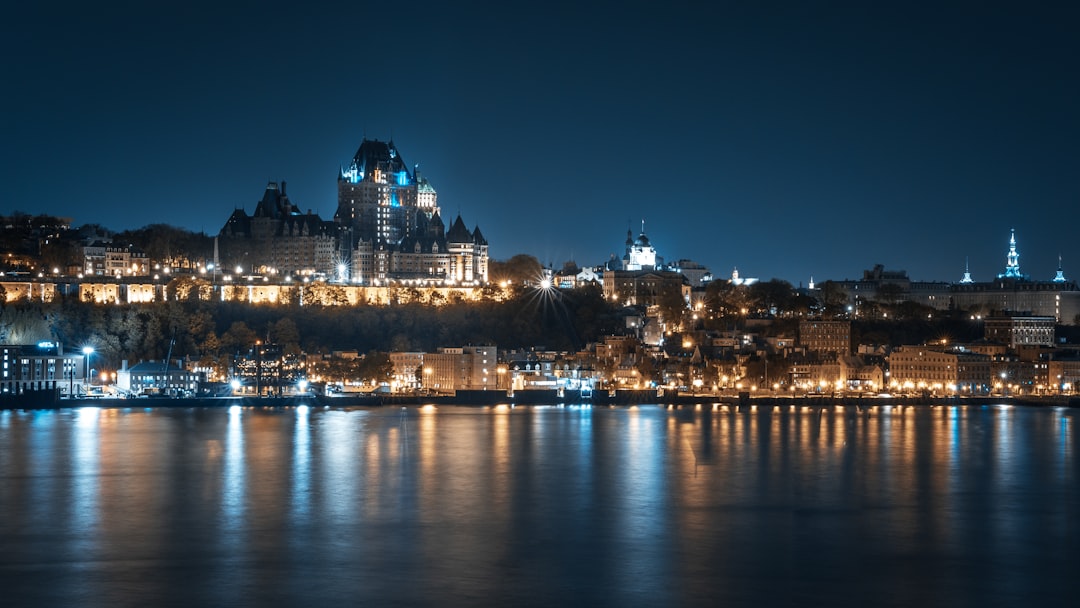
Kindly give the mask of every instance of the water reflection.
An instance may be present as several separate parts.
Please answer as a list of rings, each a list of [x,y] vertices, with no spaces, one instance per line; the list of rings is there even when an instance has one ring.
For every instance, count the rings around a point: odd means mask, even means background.
[[[573,605],[866,604],[1018,604],[1045,603],[1073,593],[1080,533],[1074,410],[989,407],[739,407],[716,404],[699,407],[535,407],[363,409],[97,410],[0,414],[0,585],[20,603],[64,605],[154,604],[303,605],[338,603]]]
[[[295,522],[299,522],[309,515],[311,510],[311,457],[309,420],[310,412],[307,405],[297,407],[295,413],[295,426],[293,434],[292,465],[292,487],[290,504],[293,518]]]
[[[93,552],[98,523],[101,479],[99,471],[100,453],[100,444],[98,430],[100,409],[95,407],[87,407],[77,410],[72,430],[73,436],[71,455],[71,503],[73,507],[69,520],[71,524],[70,533],[75,539],[75,550],[80,553]]]
[[[221,501],[222,528],[227,538],[234,538],[243,529],[247,470],[244,449],[244,427],[242,417],[242,408],[233,405],[228,411],[228,419],[224,443],[223,468],[220,493]]]

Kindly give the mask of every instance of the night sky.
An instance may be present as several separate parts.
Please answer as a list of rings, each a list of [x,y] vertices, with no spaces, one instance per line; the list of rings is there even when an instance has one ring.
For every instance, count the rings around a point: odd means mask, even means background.
[[[877,262],[924,280],[959,280],[968,256],[975,280],[988,280],[1004,268],[1009,229],[1016,228],[1022,270],[1038,279],[1052,278],[1061,254],[1067,276],[1080,279],[1080,244],[1075,239],[1080,213],[1080,11],[1073,2],[1006,4],[753,2],[705,4],[673,2],[558,3],[354,2],[343,3],[193,2],[22,3],[4,9],[0,35],[3,53],[2,138],[3,196],[0,212],[51,213],[117,230],[164,222],[215,235],[236,206],[252,212],[268,180],[286,180],[292,202],[330,219],[336,208],[336,175],[364,139],[393,139],[408,164],[417,163],[436,188],[447,224],[459,211],[470,228],[478,223],[499,259],[526,252],[557,267],[570,258],[585,266],[621,254],[628,224],[645,230],[665,260],[690,258],[727,277],[737,265],[741,275],[792,281],[856,278]]]

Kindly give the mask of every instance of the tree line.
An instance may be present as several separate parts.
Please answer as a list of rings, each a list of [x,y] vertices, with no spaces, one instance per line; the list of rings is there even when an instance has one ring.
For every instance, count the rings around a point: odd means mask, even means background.
[[[574,350],[622,328],[618,312],[603,297],[599,287],[591,286],[567,291],[543,293],[536,289],[518,288],[506,300],[486,299],[479,302],[449,302],[438,306],[420,301],[385,306],[257,305],[190,298],[149,303],[105,305],[81,301],[76,297],[59,297],[51,302],[9,302],[0,304],[0,343],[32,344],[42,340],[57,340],[71,350],[91,345],[104,368],[117,368],[121,361],[162,360],[172,347],[172,357],[188,357],[212,366],[225,365],[234,355],[248,351],[258,340],[280,344],[287,350],[320,353],[342,350],[371,351],[435,351],[438,347],[496,343],[500,348],[527,348],[537,346],[560,350]]]

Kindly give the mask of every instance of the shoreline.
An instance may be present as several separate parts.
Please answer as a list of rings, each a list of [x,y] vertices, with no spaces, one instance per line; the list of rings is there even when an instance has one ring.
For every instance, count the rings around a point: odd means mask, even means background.
[[[329,408],[443,405],[474,406],[513,405],[562,405],[625,406],[649,404],[663,405],[788,406],[824,407],[836,405],[866,407],[878,406],[1003,405],[1034,407],[1061,407],[1080,408],[1080,396],[1010,396],[888,397],[811,395],[807,396],[773,395],[752,396],[746,392],[736,395],[688,394],[666,395],[651,391],[595,391],[591,397],[584,397],[577,391],[535,390],[508,394],[504,391],[460,391],[454,395],[439,396],[393,395],[340,396],[304,395],[281,397],[255,397],[249,396],[170,398],[84,398],[62,399],[39,393],[0,397],[0,410],[53,410],[86,407],[115,408],[226,408],[236,406],[246,408],[312,407]]]

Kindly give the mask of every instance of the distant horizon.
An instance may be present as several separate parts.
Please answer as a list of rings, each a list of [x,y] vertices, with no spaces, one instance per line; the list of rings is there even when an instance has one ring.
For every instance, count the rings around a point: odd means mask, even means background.
[[[913,275],[907,268],[901,265],[896,266],[873,262],[853,271],[854,274],[847,276],[813,276],[794,280],[778,275],[767,276],[750,274],[739,269],[740,278],[766,281],[777,279],[787,281],[795,287],[807,287],[811,278],[817,283],[828,281],[846,281],[861,280],[865,272],[873,270],[876,265],[881,264],[886,271],[895,272],[905,272],[911,281],[959,283],[965,272],[961,269],[957,278],[928,278]],[[165,225],[213,238],[219,234],[161,221],[153,222],[139,226],[118,229],[111,225],[100,221],[91,221],[79,222],[72,217],[46,212],[36,212],[32,213],[17,209],[0,215],[10,216],[17,212],[29,215],[42,215],[71,220],[70,226],[73,230],[88,225],[99,225],[114,234],[142,229],[154,225]],[[572,259],[555,262],[545,260],[533,253],[526,251],[517,251],[501,256],[492,255],[491,259],[502,262],[520,254],[529,255],[535,258],[545,267],[558,271],[568,262],[573,261],[581,268],[603,266],[609,259],[588,263]],[[657,254],[669,266],[680,260],[689,260],[703,265],[710,271],[715,279],[730,279],[732,272],[737,266],[725,272],[714,267],[705,261],[679,256],[666,257],[658,247]],[[1029,271],[1023,263],[1019,264],[1026,279],[1035,282],[1053,280],[1058,267],[1056,257],[1054,268],[1045,278]],[[981,278],[972,272],[973,282],[991,282],[998,279],[1007,264],[1001,263],[999,271],[993,273],[987,278]],[[497,239],[485,231],[485,235],[492,244],[492,248],[496,249]],[[1004,240],[1002,260],[1008,251],[1008,239]],[[1068,281],[1073,281],[1066,269],[1065,275]],[[1018,248],[1022,238],[1017,236]],[[621,259],[621,255],[613,253],[617,259]],[[270,180],[280,185],[281,180]],[[630,231],[636,236],[640,231]],[[333,219],[325,217],[319,214],[324,220]],[[646,234],[648,234],[646,219]],[[650,241],[655,241],[650,235]]]

